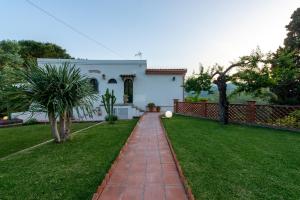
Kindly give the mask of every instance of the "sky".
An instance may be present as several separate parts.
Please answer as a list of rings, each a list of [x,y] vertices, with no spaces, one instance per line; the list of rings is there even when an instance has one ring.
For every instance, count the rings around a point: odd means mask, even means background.
[[[134,55],[139,51],[143,54],[142,59],[146,59],[149,68],[157,68],[161,67],[172,68],[187,68],[189,73],[198,69],[200,63],[207,67],[217,63],[225,66],[242,56],[248,54],[259,46],[263,52],[275,51],[283,42],[286,35],[285,26],[289,23],[291,14],[300,6],[300,0],[0,0],[0,40],[6,39],[15,40],[28,39],[55,43],[65,48],[70,55],[76,58],[97,59],[140,59]],[[32,5],[32,3],[56,18],[56,20]]]

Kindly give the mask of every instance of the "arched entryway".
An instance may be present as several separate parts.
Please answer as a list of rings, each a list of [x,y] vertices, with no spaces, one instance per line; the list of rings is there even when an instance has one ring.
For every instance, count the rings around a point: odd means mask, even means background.
[[[123,74],[119,76],[122,78],[122,79],[124,83],[124,103],[133,103],[133,83],[135,76],[135,74]]]
[[[124,95],[126,95],[128,100],[127,103],[133,103],[133,81],[130,79],[126,79],[124,82]]]

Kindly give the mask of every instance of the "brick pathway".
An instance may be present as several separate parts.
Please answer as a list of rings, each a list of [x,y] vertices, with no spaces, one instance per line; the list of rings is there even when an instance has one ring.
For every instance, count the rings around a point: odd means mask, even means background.
[[[147,113],[141,119],[129,141],[121,157],[116,164],[108,181],[101,193],[95,194],[93,198],[95,200],[186,200],[187,197],[181,181],[169,147],[159,120],[159,113]]]

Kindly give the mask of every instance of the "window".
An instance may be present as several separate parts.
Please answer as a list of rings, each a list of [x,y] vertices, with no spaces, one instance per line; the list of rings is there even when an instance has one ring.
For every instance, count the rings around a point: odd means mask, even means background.
[[[116,79],[109,79],[108,82],[110,84],[117,84],[117,83]]]
[[[91,79],[90,80],[90,84],[92,85],[94,92],[97,92],[98,94],[99,89],[98,91],[99,88],[97,79],[93,78]]]

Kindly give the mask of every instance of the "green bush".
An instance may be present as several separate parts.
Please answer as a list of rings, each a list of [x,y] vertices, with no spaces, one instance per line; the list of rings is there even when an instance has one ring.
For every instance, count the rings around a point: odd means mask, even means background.
[[[38,119],[33,118],[31,119],[30,119],[22,124],[25,125],[30,125],[36,124],[40,123],[36,120]]]
[[[208,99],[206,98],[199,97],[193,96],[189,96],[185,98],[185,102],[191,102],[189,103],[197,102],[201,102],[208,101]]]
[[[285,116],[285,117],[278,119],[275,121],[275,124],[280,126],[293,127],[300,127],[300,122],[296,120],[298,119],[297,118],[292,116]]]
[[[300,110],[297,110],[293,112],[288,115],[294,117],[298,120],[296,121],[300,121]]]
[[[155,107],[155,105],[152,101],[151,103],[148,103],[148,107]]]
[[[118,117],[115,115],[108,115],[105,117],[105,121],[107,121],[111,123],[113,123],[118,120]]]

